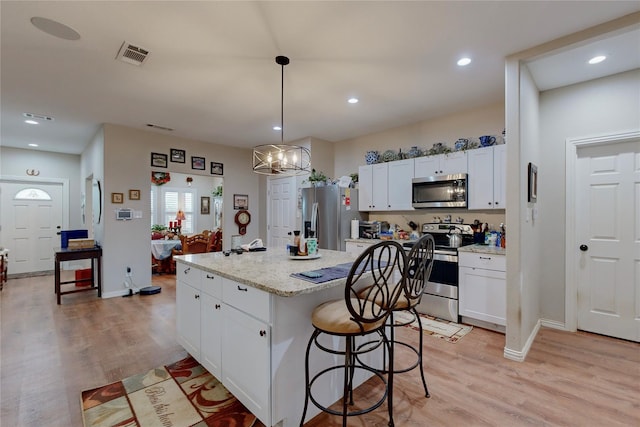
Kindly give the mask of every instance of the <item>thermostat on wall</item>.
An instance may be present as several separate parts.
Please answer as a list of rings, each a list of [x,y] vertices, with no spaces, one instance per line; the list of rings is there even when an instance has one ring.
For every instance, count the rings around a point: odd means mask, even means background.
[[[116,209],[116,220],[129,220],[133,219],[133,211],[130,209],[122,208],[124,209]]]

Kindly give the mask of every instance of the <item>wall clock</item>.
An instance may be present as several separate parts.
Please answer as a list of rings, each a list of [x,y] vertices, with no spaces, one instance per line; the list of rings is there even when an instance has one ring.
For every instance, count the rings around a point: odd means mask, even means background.
[[[241,235],[245,235],[246,233],[246,228],[247,226],[250,222],[251,218],[250,213],[246,210],[241,210],[236,213],[235,218],[235,223],[238,225],[239,229],[239,234]]]

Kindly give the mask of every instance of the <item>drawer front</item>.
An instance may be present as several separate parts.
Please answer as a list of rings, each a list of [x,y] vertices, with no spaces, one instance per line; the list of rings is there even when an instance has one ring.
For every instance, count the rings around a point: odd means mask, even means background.
[[[177,280],[184,282],[199,290],[201,289],[201,270],[184,264],[177,261],[176,266],[176,270]]]
[[[473,253],[467,252],[459,252],[459,266],[465,267],[477,268],[500,271],[506,271],[506,256],[502,255]]]
[[[216,274],[206,271],[201,270],[200,280],[201,282],[201,290],[209,295],[221,300],[223,291],[222,292],[223,284],[226,279]]]
[[[356,256],[360,255],[365,250],[373,244],[366,243],[354,242],[346,242],[346,244],[345,251]]]
[[[261,290],[225,278],[223,285],[223,293],[222,298],[225,303],[234,307],[248,314],[265,322],[270,323],[270,294]]]

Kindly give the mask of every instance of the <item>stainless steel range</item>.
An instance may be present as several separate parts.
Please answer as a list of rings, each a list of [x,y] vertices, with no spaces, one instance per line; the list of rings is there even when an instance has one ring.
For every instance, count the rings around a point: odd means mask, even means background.
[[[432,234],[436,244],[432,272],[420,303],[417,307],[418,312],[451,321],[458,322],[458,247],[473,243],[473,231],[470,225],[449,223],[424,223],[422,227],[422,234]],[[408,250],[414,242],[407,242],[403,244]],[[457,237],[450,237],[457,234]]]

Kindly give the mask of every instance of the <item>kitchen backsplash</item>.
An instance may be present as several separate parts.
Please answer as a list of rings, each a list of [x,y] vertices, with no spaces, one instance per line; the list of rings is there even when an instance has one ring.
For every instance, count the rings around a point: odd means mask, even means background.
[[[401,214],[376,212],[369,213],[368,221],[386,221],[391,225],[398,224],[400,228],[406,231],[411,231],[408,222],[412,221],[419,224],[434,222],[434,217],[438,217],[443,220],[447,215],[451,215],[451,221],[454,222],[459,217],[463,218],[463,223],[468,224],[472,224],[476,218],[482,223],[493,225],[494,229],[498,229],[501,223],[506,223],[506,220],[504,211],[500,212],[483,211],[451,210],[440,209],[436,210],[428,209],[420,209],[419,212],[409,212]]]

